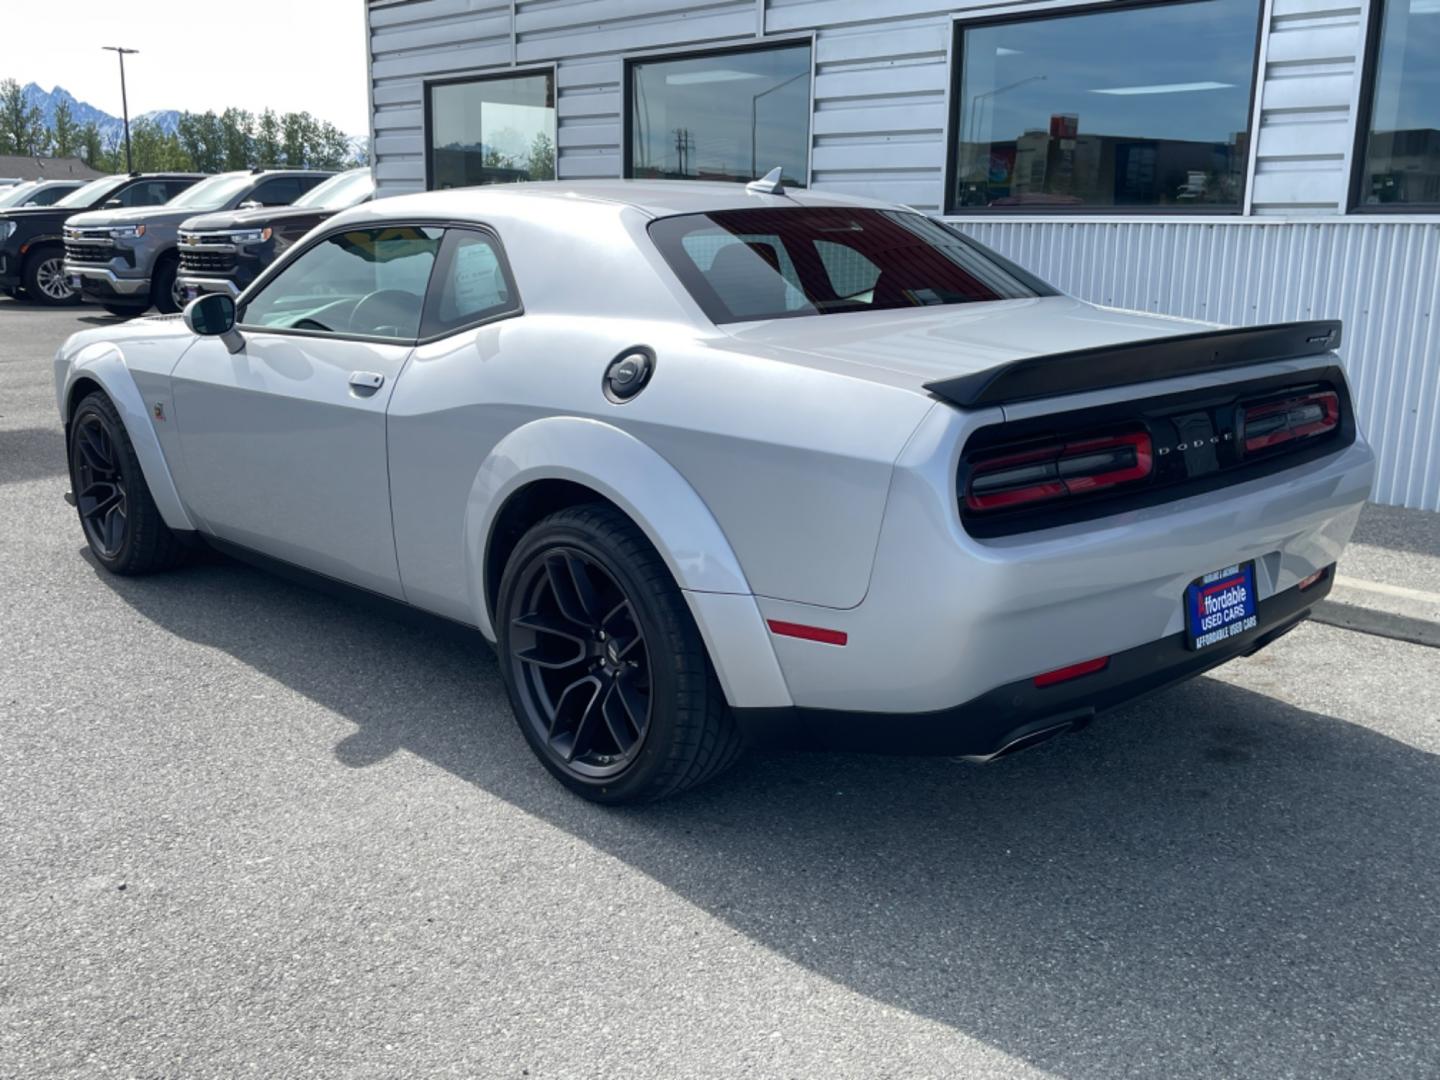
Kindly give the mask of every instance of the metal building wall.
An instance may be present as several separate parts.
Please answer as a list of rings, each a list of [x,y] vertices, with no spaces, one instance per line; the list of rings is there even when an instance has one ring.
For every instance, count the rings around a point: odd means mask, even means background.
[[[1068,291],[1097,302],[1232,323],[1337,315],[1347,323],[1344,349],[1365,430],[1380,452],[1379,501],[1440,510],[1440,220],[1345,216],[1369,0],[1266,0],[1246,217],[1042,220],[953,217],[955,223]],[[942,208],[953,24],[968,12],[1056,10],[1089,0],[1023,0],[1017,3],[874,0],[369,0],[375,169],[382,191],[417,190],[423,186],[423,79],[554,65],[557,79],[558,175],[564,179],[621,175],[624,56],[652,50],[744,44],[760,37],[812,36],[815,62],[811,163],[814,187],[891,199],[934,213]]]

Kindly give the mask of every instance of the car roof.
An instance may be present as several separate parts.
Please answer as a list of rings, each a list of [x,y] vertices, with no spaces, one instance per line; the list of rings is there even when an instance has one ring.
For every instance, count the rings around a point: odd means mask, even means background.
[[[782,195],[752,193],[741,183],[660,180],[586,180],[523,182],[450,189],[390,198],[371,204],[376,214],[391,215],[422,212],[428,215],[450,215],[463,218],[506,203],[509,213],[523,213],[522,201],[540,201],[558,199],[579,199],[628,206],[654,217],[760,207],[806,206],[896,209],[896,204],[862,197],[813,192],[803,188],[788,187]]]

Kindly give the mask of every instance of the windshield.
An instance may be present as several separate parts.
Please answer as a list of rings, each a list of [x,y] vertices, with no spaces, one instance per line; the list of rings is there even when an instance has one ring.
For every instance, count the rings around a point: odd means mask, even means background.
[[[110,176],[94,180],[73,191],[55,204],[59,207],[69,207],[86,208],[96,203],[127,182],[129,178],[125,176]]]
[[[222,209],[236,196],[254,184],[254,176],[249,173],[231,173],[213,176],[197,183],[166,203],[166,207],[208,211]]]
[[[0,189],[0,208],[20,206],[38,187],[38,182],[31,181],[17,184],[7,188]]]
[[[328,179],[297,199],[292,205],[301,208],[329,210],[338,210],[357,205],[373,194],[374,184],[368,169],[358,169],[342,173]]]
[[[742,209],[659,219],[649,226],[650,236],[678,277],[709,318],[716,323],[955,304],[1052,294],[1047,286],[956,231],[914,212],[836,207]]]

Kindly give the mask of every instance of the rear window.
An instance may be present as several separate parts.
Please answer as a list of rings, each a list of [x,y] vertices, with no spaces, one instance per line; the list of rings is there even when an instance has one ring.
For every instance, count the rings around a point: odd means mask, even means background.
[[[716,323],[956,304],[1054,294],[1051,288],[964,236],[915,212],[868,209],[795,207],[743,209],[659,219],[648,227],[653,242],[708,317]]]

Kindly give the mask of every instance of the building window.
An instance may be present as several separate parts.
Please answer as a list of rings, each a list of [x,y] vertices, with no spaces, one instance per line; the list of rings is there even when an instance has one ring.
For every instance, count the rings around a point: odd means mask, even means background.
[[[1259,0],[1194,1],[957,26],[958,87],[953,98],[950,206],[951,211],[1043,209],[1050,212],[1095,209],[1237,212],[1242,209],[1260,12]]]
[[[1368,119],[1362,136],[1356,204],[1363,209],[1435,209],[1440,206],[1440,61],[1440,4],[1435,0],[1389,0],[1383,4],[1378,35],[1374,35]]]
[[[751,181],[779,165],[785,182],[802,186],[808,183],[811,52],[809,42],[706,54],[632,61],[629,66],[629,137],[627,174],[633,177],[733,181]]]
[[[431,190],[527,180],[550,180],[556,177],[556,115],[553,71],[427,84],[426,107],[427,147],[427,185]]]

